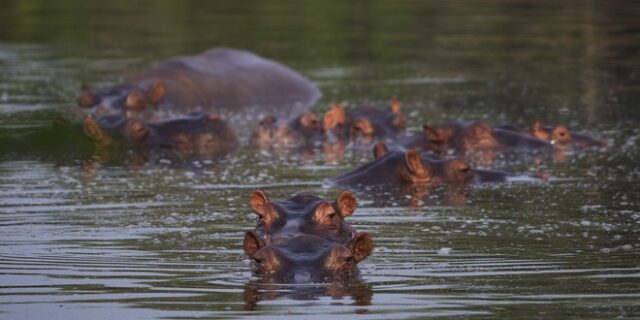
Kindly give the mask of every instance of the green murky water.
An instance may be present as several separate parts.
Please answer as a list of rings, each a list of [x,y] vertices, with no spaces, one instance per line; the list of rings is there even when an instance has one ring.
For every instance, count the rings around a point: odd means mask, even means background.
[[[268,2],[152,1],[3,1],[0,18],[0,319],[226,318],[419,318],[452,316],[488,318],[640,318],[640,126],[640,6],[633,1],[486,1],[382,1],[378,2],[290,1]],[[98,87],[114,84],[162,59],[179,54],[194,54],[216,45],[243,48],[287,64],[319,84],[325,95],[312,111],[323,112],[331,102],[383,104],[392,94],[401,97],[410,130],[418,131],[423,123],[453,118],[476,119],[527,126],[533,118],[569,124],[573,129],[609,139],[610,150],[537,167],[525,163],[513,169],[525,174],[541,169],[552,177],[547,183],[525,179],[502,185],[474,187],[465,205],[452,205],[436,197],[417,207],[379,207],[373,196],[359,193],[360,207],[349,221],[359,230],[372,234],[376,247],[373,255],[360,264],[361,279],[347,285],[262,286],[251,277],[249,262],[241,250],[242,233],[255,225],[246,200],[254,187],[266,188],[273,200],[301,191],[332,198],[339,192],[322,181],[352,168],[369,156],[353,152],[336,163],[317,155],[274,159],[245,148],[219,163],[201,162],[179,165],[157,162],[142,164],[127,157],[98,156],[79,131],[52,123],[60,115],[66,116],[82,81]]]

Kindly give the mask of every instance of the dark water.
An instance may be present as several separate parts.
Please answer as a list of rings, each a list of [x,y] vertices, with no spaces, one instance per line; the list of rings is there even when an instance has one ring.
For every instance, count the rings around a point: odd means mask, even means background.
[[[417,318],[455,316],[487,318],[640,318],[640,126],[640,7],[635,1],[428,1],[335,2],[331,1],[239,1],[216,3],[209,1],[4,1],[0,6],[0,294],[0,319],[226,318]],[[275,200],[303,191],[333,199],[339,191],[321,181],[351,169],[369,156],[353,153],[336,163],[319,156],[266,157],[246,148],[227,160],[176,165],[160,162],[142,164],[130,158],[97,154],[79,131],[54,119],[66,117],[82,82],[98,87],[116,83],[160,60],[177,54],[193,54],[215,46],[245,48],[293,67],[320,85],[325,95],[312,111],[323,112],[331,102],[384,104],[392,94],[401,97],[411,131],[425,123],[453,118],[478,119],[527,127],[534,117],[549,123],[561,123],[609,140],[610,150],[543,164],[541,169],[526,163],[511,169],[526,175],[540,169],[552,176],[548,182],[520,179],[504,185],[474,187],[465,205],[452,205],[438,197],[408,208],[402,204],[381,208],[369,194],[359,194],[359,208],[349,220],[358,230],[371,233],[376,247],[373,255],[360,264],[361,278],[351,283],[284,286],[261,284],[251,276],[249,262],[241,250],[242,234],[256,223],[248,208],[248,196],[254,187],[264,187]]]

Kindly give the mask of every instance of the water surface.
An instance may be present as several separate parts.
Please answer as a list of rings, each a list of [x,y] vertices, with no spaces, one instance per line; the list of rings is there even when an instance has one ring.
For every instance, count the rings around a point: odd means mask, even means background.
[[[473,1],[298,2],[122,1],[96,2],[5,1],[0,12],[0,319],[47,319],[264,318],[418,318],[456,316],[471,318],[636,318],[640,316],[640,171],[639,161],[640,7],[632,1],[492,1],[479,4]],[[360,265],[360,277],[352,282],[303,285],[267,285],[254,278],[241,246],[243,234],[256,223],[248,207],[248,196],[255,187],[265,188],[273,200],[304,191],[332,199],[340,191],[322,182],[369,159],[368,152],[349,152],[343,160],[333,161],[321,156],[263,156],[246,147],[228,159],[179,164],[162,161],[140,162],[126,154],[100,155],[74,126],[58,119],[75,119],[69,111],[82,82],[98,87],[116,83],[158,61],[174,55],[198,53],[216,45],[243,48],[287,64],[319,84],[325,95],[312,110],[319,114],[332,102],[384,104],[394,94],[402,100],[410,130],[417,131],[423,123],[455,118],[478,119],[527,127],[535,117],[549,123],[561,123],[610,141],[609,151],[570,158],[566,162],[522,163],[510,168],[524,176],[542,171],[552,177],[547,181],[520,179],[504,185],[474,187],[464,205],[453,205],[443,197],[425,198],[411,206],[401,199],[382,208],[374,195],[358,193],[359,208],[349,220],[358,231],[369,231],[375,243],[374,254]]]

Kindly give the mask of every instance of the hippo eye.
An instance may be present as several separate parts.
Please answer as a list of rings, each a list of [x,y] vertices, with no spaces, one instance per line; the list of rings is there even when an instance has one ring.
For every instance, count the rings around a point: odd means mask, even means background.
[[[348,256],[344,258],[343,261],[345,263],[351,263],[353,260],[353,256]]]
[[[470,171],[471,170],[470,167],[466,166],[468,167],[464,167],[460,169],[460,172],[466,173]]]

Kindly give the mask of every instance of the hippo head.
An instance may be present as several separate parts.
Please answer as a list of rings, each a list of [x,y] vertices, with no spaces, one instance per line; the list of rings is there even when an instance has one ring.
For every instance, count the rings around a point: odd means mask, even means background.
[[[244,238],[243,245],[244,251],[251,259],[253,263],[253,270],[256,275],[276,279],[280,282],[294,282],[298,283],[323,282],[327,279],[352,276],[357,273],[357,264],[371,254],[373,246],[370,236],[366,233],[358,233],[351,240],[344,244],[332,242],[314,235],[299,235],[284,243],[276,244],[264,242],[257,233],[252,231],[247,231]]]
[[[543,126],[539,120],[535,120],[532,125],[530,133],[533,137],[552,143],[554,146],[559,147],[564,146],[568,144],[572,141],[572,136],[568,128],[563,125],[558,125],[554,127],[547,127]]]
[[[463,134],[463,147],[465,150],[484,149],[490,149],[495,148],[499,145],[493,134],[493,131],[490,125],[484,122],[477,121],[470,124],[464,129]]]
[[[428,151],[441,155],[446,153],[447,149],[447,141],[449,137],[443,129],[437,128],[432,127],[424,123],[422,133],[422,149]]]
[[[295,147],[314,142],[320,138],[322,131],[316,116],[312,113],[306,112],[286,123],[280,123],[275,116],[271,115],[267,116],[261,120],[258,127],[253,133],[251,137],[251,143],[259,147],[270,147],[274,146],[289,147]]]
[[[125,85],[117,86],[105,92],[95,93],[88,87],[83,85],[81,93],[77,100],[78,105],[83,108],[90,108],[97,107],[98,112],[105,113],[100,111],[112,109],[123,110],[128,116],[132,116],[144,111],[149,106],[159,104],[166,95],[166,88],[163,81],[155,80],[148,89],[132,85]]]
[[[307,195],[297,195],[283,201],[271,202],[264,191],[257,189],[250,195],[250,204],[252,211],[260,217],[256,227],[256,232],[269,242],[278,243],[300,234],[312,234],[333,241],[345,243],[353,237],[354,232],[350,224],[343,220],[355,211],[356,205],[356,200],[353,194],[347,191],[341,192],[333,203],[327,201],[315,196]]]
[[[414,167],[406,173],[401,169],[401,176],[410,177],[405,181],[414,182],[435,182],[437,181],[460,184],[465,184],[470,182],[473,178],[473,172],[468,163],[462,160],[458,159],[441,160],[434,154],[426,152],[416,157],[417,152],[413,150],[405,151],[405,163],[407,168]],[[374,145],[373,150],[374,157],[377,159],[391,153],[383,142],[379,142]],[[422,173],[418,177],[417,173]],[[397,153],[399,151],[392,151]]]

